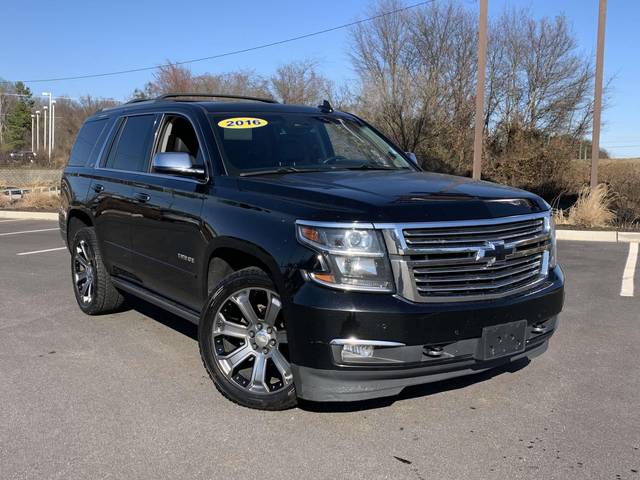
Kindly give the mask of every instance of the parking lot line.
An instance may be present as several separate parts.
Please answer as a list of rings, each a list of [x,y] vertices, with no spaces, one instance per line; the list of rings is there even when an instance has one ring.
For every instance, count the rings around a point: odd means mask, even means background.
[[[35,254],[50,252],[64,250],[68,247],[56,247],[58,248],[53,248],[41,250],[26,252],[17,253],[16,255],[21,256]]]
[[[634,294],[634,277],[638,254],[638,243],[629,243],[629,251],[626,264],[624,269],[620,294],[621,296],[632,297]]]
[[[59,230],[58,226],[57,228],[39,229],[35,230],[21,231],[4,233],[0,233],[0,236],[6,236],[22,234],[42,232]]]

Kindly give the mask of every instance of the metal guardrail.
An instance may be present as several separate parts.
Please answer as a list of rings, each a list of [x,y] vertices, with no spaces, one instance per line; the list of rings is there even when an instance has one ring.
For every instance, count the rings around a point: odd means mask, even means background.
[[[52,187],[44,187],[22,188],[7,188],[0,190],[0,194],[6,195],[10,201],[22,198],[26,195],[32,193],[47,193],[50,195],[59,195],[60,189],[57,185]]]

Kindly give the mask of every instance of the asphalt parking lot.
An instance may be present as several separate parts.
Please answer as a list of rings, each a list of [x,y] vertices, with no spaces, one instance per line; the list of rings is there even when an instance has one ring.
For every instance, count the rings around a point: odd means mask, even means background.
[[[625,243],[559,242],[559,257],[567,278],[566,307],[548,352],[530,363],[519,363],[495,372],[408,389],[397,399],[353,404],[309,404],[284,412],[263,412],[244,409],[224,400],[208,379],[199,357],[194,325],[137,301],[133,310],[100,317],[86,317],[75,305],[69,274],[69,259],[54,221],[0,220],[0,479],[205,478],[498,479],[640,479],[640,273],[635,270],[635,296],[621,296],[621,284],[630,246]]]

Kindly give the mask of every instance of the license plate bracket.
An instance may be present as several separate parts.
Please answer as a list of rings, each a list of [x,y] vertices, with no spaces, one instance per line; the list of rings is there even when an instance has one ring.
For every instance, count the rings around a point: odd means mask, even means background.
[[[482,360],[491,360],[523,352],[525,349],[527,320],[521,320],[513,322],[486,327],[483,328],[479,352],[479,358]]]

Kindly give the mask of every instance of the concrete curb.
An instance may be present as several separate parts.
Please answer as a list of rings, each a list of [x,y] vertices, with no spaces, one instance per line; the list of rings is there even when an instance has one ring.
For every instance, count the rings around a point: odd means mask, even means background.
[[[47,212],[23,211],[18,211],[0,210],[0,219],[21,219],[44,220],[58,220],[58,213]]]
[[[628,232],[606,231],[571,230],[567,230],[557,229],[557,239],[560,240],[586,241],[601,242],[640,242],[640,232]]]

